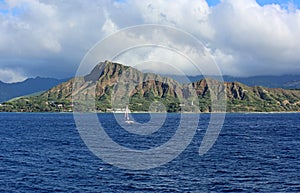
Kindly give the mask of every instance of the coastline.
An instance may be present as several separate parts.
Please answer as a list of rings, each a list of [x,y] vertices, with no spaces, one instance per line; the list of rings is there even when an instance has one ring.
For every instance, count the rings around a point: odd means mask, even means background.
[[[241,111],[239,112],[154,112],[144,111],[140,111],[138,112],[131,112],[131,114],[145,114],[149,113],[154,114],[221,114],[219,113],[226,114],[295,114],[300,113],[300,111],[281,111],[263,112],[245,112]],[[33,113],[40,114],[64,114],[83,113],[87,113],[106,114],[124,114],[124,112],[92,112],[94,111],[88,112],[58,112],[34,111],[30,112],[22,111],[11,111],[13,112],[5,111],[0,111],[0,115],[1,114],[7,113],[5,114],[13,113],[11,114],[15,113],[22,114],[22,113],[27,114],[25,113],[30,113],[35,114]]]

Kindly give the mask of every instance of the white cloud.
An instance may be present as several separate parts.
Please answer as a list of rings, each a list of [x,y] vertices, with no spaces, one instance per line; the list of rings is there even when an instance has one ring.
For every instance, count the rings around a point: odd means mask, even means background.
[[[26,78],[22,73],[8,69],[0,69],[0,73],[1,81],[9,83],[15,82],[19,82],[25,80]]]
[[[216,59],[223,73],[242,76],[265,74],[300,73],[300,41],[298,37],[300,33],[300,10],[291,3],[284,6],[273,4],[261,6],[254,0],[223,0],[217,6],[209,7],[205,0],[158,0],[154,1],[138,0],[117,1],[111,0],[106,1],[80,0],[75,0],[71,3],[67,1],[37,0],[8,0],[0,7],[9,13],[0,12],[0,69],[8,69],[12,71],[16,68],[20,68],[26,76],[33,76],[47,74],[51,76],[72,76],[85,53],[98,41],[119,29],[135,25],[146,24],[164,24],[180,28],[195,36],[207,46]],[[148,57],[158,54],[163,59],[162,52],[152,51]],[[181,45],[185,40],[174,36]],[[115,44],[125,43],[121,41]]]
[[[254,0],[223,0],[220,4],[215,7],[209,7],[205,1],[180,1],[177,3],[172,3],[168,1],[155,1],[155,3],[151,3],[147,1],[136,1],[132,0],[130,3],[136,5],[135,9],[139,10],[144,23],[154,23],[171,25],[185,30],[196,36],[200,41],[204,42],[215,56],[218,63],[223,73],[240,76],[246,76],[264,74],[299,73],[297,65],[300,61],[299,53],[300,49],[300,39],[297,37],[300,32],[300,11],[293,9],[287,9],[275,4],[261,6]]]
[[[190,61],[184,56],[179,53],[172,50],[160,47],[144,46],[146,47],[141,47],[129,50],[118,57],[114,60],[119,62],[123,62],[131,66],[134,66],[140,70],[144,70],[150,72],[166,74],[181,74],[192,73],[194,69]],[[190,68],[189,72],[185,71]],[[186,66],[182,66],[183,63]]]
[[[236,0],[237,1],[225,0],[212,10],[211,19],[211,23],[216,32],[214,39],[212,44],[214,48],[234,52],[235,59],[239,60],[237,64],[235,64],[234,68],[240,69],[241,75],[248,75],[248,70],[257,70],[257,73],[281,73],[278,67],[281,66],[283,70],[287,64],[288,65],[300,60],[298,52],[300,48],[300,41],[297,37],[300,32],[300,14],[299,10],[292,12],[282,8],[278,5],[267,5],[262,7],[257,4],[254,0],[250,1]],[[269,67],[269,72],[261,72],[261,67],[264,68]]]
[[[5,47],[5,53],[8,54],[14,53],[15,56],[19,55],[21,56],[25,56],[33,54],[35,56],[42,53],[44,51],[55,52],[59,52],[61,48],[60,41],[60,34],[63,29],[59,22],[59,18],[57,18],[57,8],[53,5],[42,3],[38,1],[24,0],[8,0],[7,3],[7,9],[11,11],[9,15],[2,15],[1,20],[1,35],[5,33],[4,37],[9,41],[5,42],[9,45],[1,45],[1,48]]]
[[[111,35],[111,34],[116,32],[118,31],[118,27],[111,19],[107,12],[105,10],[105,19],[106,19],[102,27],[102,31],[104,32],[105,36]]]
[[[131,0],[132,4],[136,4],[137,8],[140,12],[142,18],[145,23],[162,24],[170,25],[175,26],[198,35],[198,36],[211,37],[213,32],[207,20],[210,13],[210,9],[207,4],[205,0],[179,0],[175,2],[172,0],[164,0],[154,1],[150,2],[145,0]]]

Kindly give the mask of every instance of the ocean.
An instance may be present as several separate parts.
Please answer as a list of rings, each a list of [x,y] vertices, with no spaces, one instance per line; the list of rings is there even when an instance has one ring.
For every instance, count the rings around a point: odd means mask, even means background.
[[[0,192],[130,192],[281,192],[300,192],[300,113],[259,113],[243,114],[236,113],[226,114],[225,122],[216,142],[206,154],[198,155],[199,148],[209,122],[209,114],[201,114],[199,124],[190,144],[175,158],[164,164],[150,169],[134,170],[120,168],[104,161],[92,153],[82,139],[77,129],[72,113],[0,113]],[[168,114],[162,128],[149,135],[132,134],[121,128],[114,118],[114,114],[97,114],[108,135],[117,143],[124,147],[141,151],[157,147],[167,142],[176,132],[176,128],[180,121],[180,116],[176,114]],[[132,116],[140,123],[146,123],[150,119],[149,114],[133,114]]]

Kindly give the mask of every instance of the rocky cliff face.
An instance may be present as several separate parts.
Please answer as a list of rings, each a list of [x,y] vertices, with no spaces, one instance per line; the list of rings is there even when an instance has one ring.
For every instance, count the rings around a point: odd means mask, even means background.
[[[227,96],[228,100],[227,106],[229,111],[257,111],[261,112],[278,111],[299,111],[300,95],[300,91],[269,88],[258,86],[251,87],[244,85],[240,83],[235,82],[233,83],[226,83]]]
[[[164,77],[150,73],[143,73],[133,68],[116,63],[105,61],[97,65],[89,74],[84,77],[73,79],[52,88],[39,96],[20,99],[6,104],[0,108],[0,110],[9,111],[72,111],[72,96],[75,102],[83,102],[91,98],[91,103],[95,103],[96,110],[101,111],[108,111],[123,108],[127,103],[132,111],[145,111],[149,110],[162,111],[161,105],[154,106],[157,104],[163,104],[168,112],[176,112],[180,110],[191,111],[195,112],[197,109],[203,112],[211,111],[215,100],[224,98],[227,105],[227,111],[233,112],[264,111],[298,111],[300,108],[300,91],[279,89],[271,89],[258,86],[250,87],[237,82],[228,82],[220,84],[217,80],[209,79],[204,79],[188,84],[182,85],[170,78]],[[87,108],[86,110],[92,110]]]

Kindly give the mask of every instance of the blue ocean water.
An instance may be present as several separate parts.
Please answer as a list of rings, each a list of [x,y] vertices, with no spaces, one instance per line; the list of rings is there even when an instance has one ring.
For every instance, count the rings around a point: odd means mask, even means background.
[[[300,192],[300,113],[276,114],[227,114],[225,122],[218,139],[212,148],[201,157],[197,152],[209,121],[209,114],[201,115],[200,124],[191,144],[176,159],[162,166],[148,170],[132,170],[120,169],[104,162],[89,151],[78,133],[72,114],[38,113],[0,113],[0,192],[150,192]],[[163,130],[155,133],[148,137],[128,136],[124,130],[120,129],[114,120],[112,114],[99,114],[99,119],[103,121],[107,132],[117,143],[130,148],[143,149],[157,146],[161,143],[165,143],[174,133],[174,129],[179,120],[177,114],[169,114]],[[149,121],[149,114],[138,114],[134,117],[141,122]]]

